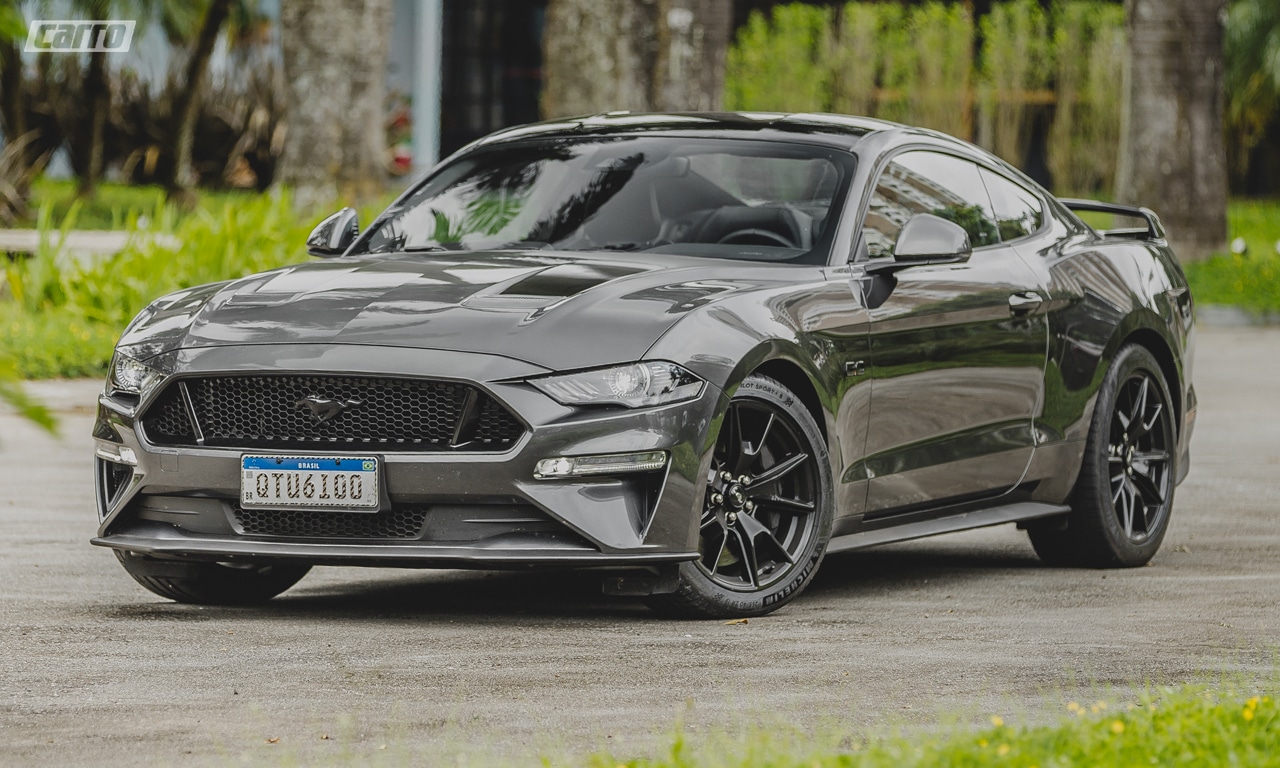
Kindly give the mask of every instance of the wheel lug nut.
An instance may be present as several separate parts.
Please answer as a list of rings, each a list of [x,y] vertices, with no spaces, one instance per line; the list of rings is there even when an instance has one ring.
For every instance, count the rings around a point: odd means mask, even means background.
[[[730,513],[726,518],[729,525],[735,525],[737,521],[737,513]]]
[[[733,477],[731,473],[727,471],[722,471],[720,474],[720,479],[726,482],[732,481]]]
[[[737,481],[740,484],[744,486],[749,486],[752,480],[749,476],[744,474],[739,477]]]
[[[718,492],[712,493],[710,498],[712,503],[716,505],[723,503],[724,499],[723,495]]]
[[[752,511],[756,508],[754,502],[749,500],[745,503],[744,508],[747,511]]]

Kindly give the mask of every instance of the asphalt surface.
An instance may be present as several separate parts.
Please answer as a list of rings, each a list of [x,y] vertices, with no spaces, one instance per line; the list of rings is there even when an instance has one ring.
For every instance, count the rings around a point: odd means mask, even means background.
[[[773,616],[739,624],[659,621],[638,602],[600,597],[595,579],[581,576],[321,568],[265,608],[204,609],[165,602],[133,584],[108,551],[87,545],[94,530],[89,429],[96,382],[52,382],[32,388],[62,411],[61,441],[0,413],[0,765],[483,764],[495,758],[530,764],[540,755],[570,757],[603,748],[630,757],[667,744],[678,722],[691,736],[754,726],[860,730],[897,723],[926,724],[954,715],[998,713],[1019,720],[1056,717],[1068,700],[1125,699],[1147,684],[1220,680],[1266,681],[1276,679],[1280,622],[1280,329],[1204,329],[1195,378],[1201,401],[1191,475],[1177,492],[1171,531],[1151,566],[1119,572],[1042,568],[1023,535],[1009,526],[829,557],[806,595]]]

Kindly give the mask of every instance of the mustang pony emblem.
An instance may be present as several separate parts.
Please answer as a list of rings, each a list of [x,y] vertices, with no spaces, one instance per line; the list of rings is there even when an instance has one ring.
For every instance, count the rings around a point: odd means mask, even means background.
[[[344,401],[323,398],[316,395],[312,395],[295,402],[295,408],[309,410],[312,417],[321,423],[331,420],[350,408],[361,405],[363,401],[356,399],[348,399]]]

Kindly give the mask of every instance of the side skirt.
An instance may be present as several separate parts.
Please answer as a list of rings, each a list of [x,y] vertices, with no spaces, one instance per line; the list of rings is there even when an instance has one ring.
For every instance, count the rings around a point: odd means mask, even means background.
[[[827,552],[840,552],[954,532],[1015,522],[1020,522],[1058,515],[1070,512],[1070,506],[1031,502],[1015,502],[922,521],[840,536],[831,540]]]

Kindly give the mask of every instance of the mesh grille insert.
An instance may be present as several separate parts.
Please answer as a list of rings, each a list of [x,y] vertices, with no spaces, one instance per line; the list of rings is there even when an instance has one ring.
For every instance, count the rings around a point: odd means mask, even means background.
[[[525,429],[507,409],[480,390],[464,384],[432,380],[331,376],[266,375],[209,377],[171,384],[142,419],[150,438],[160,444],[195,445],[194,432],[186,416],[180,388],[185,383],[205,445],[220,447],[328,450],[366,447],[386,451],[503,451],[515,443]]]
[[[183,444],[195,442],[195,435],[179,386],[170,386],[148,410],[144,422],[148,437],[157,443],[174,443]]]
[[[301,511],[266,509],[244,509],[233,503],[232,510],[236,522],[245,534],[287,537],[374,539],[416,539],[422,530],[427,514],[427,508],[394,506],[392,510],[373,513],[360,513],[308,510]]]

